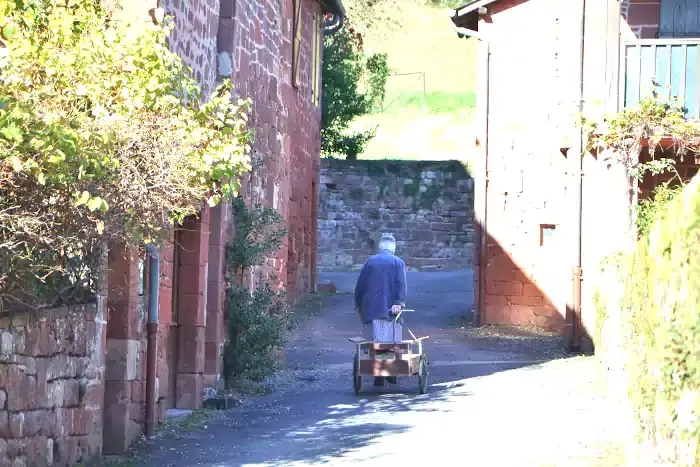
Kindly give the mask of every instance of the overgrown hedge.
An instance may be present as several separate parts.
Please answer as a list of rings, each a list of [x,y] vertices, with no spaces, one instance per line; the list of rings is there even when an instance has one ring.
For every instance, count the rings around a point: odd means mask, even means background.
[[[623,289],[621,306],[622,318],[616,331],[622,334],[613,338],[621,343],[621,348],[607,349],[613,352],[623,352],[627,392],[633,415],[635,456],[634,465],[657,465],[700,466],[700,176],[696,176],[690,184],[665,206],[648,228],[648,232],[639,240],[634,251],[620,263],[620,278]],[[610,321],[617,310],[607,309],[605,314]],[[606,307],[606,302],[600,301],[599,306]]]

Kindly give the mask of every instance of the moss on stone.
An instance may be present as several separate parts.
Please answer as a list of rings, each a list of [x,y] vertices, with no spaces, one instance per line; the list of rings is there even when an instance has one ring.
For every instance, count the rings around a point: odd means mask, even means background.
[[[420,186],[418,182],[414,180],[409,183],[405,183],[403,187],[403,191],[404,197],[414,197],[418,194],[420,190]]]
[[[350,190],[349,195],[351,199],[356,200],[362,200],[364,196],[363,190],[360,188],[354,188]]]

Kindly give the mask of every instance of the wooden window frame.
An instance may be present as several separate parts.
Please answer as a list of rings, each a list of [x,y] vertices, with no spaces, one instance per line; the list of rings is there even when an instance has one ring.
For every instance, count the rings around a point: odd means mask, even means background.
[[[292,83],[295,88],[299,88],[301,84],[301,69],[300,65],[301,59],[301,54],[300,54],[303,35],[302,14],[302,8],[301,8],[303,0],[293,0],[294,13],[293,18],[293,37],[292,78]]]
[[[322,62],[323,45],[322,36],[322,27],[323,15],[319,13],[315,13],[313,17],[312,28],[312,58],[311,62],[312,70],[312,99],[313,105],[318,107],[320,105],[322,89],[321,86]]]

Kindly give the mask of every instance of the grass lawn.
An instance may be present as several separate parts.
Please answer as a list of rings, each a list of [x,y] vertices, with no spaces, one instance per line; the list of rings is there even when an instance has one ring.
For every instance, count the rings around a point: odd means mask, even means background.
[[[358,119],[353,125],[357,128],[377,127],[377,134],[360,157],[366,159],[386,159],[437,160],[452,159],[469,160],[474,138],[471,126],[475,104],[476,75],[475,71],[477,44],[475,40],[459,40],[451,28],[447,9],[432,6],[420,0],[403,0],[395,22],[400,25],[375,36],[367,34],[365,45],[367,52],[387,52],[392,75],[387,82],[387,94],[382,111]]]

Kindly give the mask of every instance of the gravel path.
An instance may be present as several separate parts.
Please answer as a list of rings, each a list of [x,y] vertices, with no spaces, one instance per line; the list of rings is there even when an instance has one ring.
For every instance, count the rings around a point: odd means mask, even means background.
[[[431,359],[429,394],[419,396],[416,378],[400,379],[399,388],[375,389],[368,380],[360,397],[351,390],[351,358],[354,348],[346,339],[359,334],[359,323],[352,310],[352,296],[344,292],[330,298],[329,311],[303,325],[293,337],[287,349],[287,369],[276,378],[274,393],[252,399],[231,411],[220,413],[205,429],[185,437],[160,439],[146,450],[141,466],[207,466],[211,467],[341,465],[357,462],[367,466],[412,465],[438,461],[442,465],[501,466],[622,466],[617,449],[617,431],[606,420],[613,408],[594,388],[594,362],[589,358],[566,358],[559,338],[504,328],[471,330],[460,327],[470,275],[457,273],[412,273],[408,307],[418,310],[405,319],[416,335],[430,335],[426,350]],[[351,285],[355,276],[349,272],[342,280]]]

